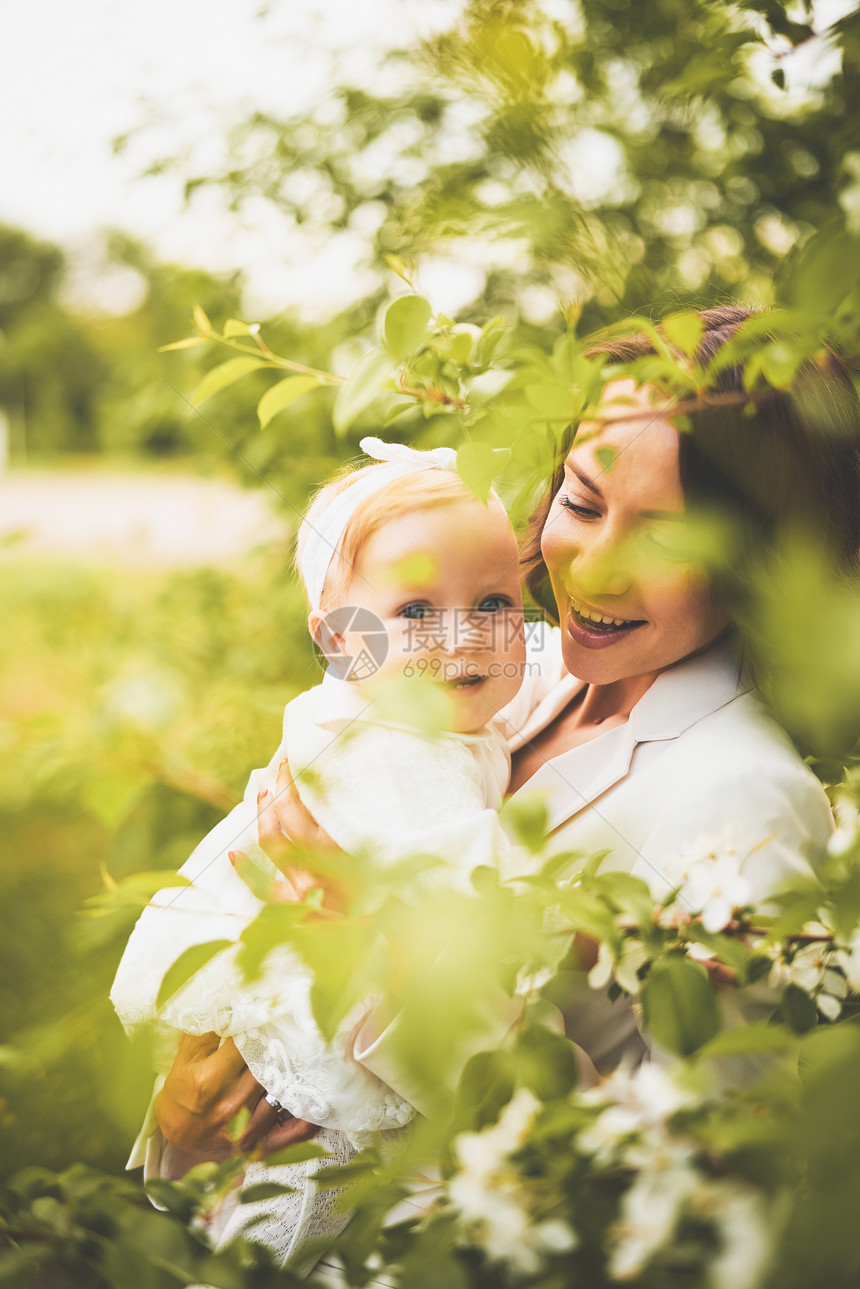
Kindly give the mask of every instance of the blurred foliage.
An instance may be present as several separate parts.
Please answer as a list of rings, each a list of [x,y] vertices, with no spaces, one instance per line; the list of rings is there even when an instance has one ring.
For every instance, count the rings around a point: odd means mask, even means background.
[[[176,868],[240,793],[249,768],[279,741],[284,697],[305,688],[318,675],[284,552],[267,552],[228,569],[145,575],[5,559],[1,572],[5,613],[0,652],[0,735],[4,751],[0,801],[6,844],[2,877],[4,906],[14,911],[0,945],[3,978],[15,984],[4,993],[0,1070],[4,1099],[14,1094],[15,1114],[6,1099],[0,1119],[0,1155],[4,1169],[16,1169],[22,1160],[62,1168],[76,1160],[118,1166],[152,1086],[143,1061],[136,1080],[129,1048],[105,1001],[121,947],[137,914],[132,903],[103,901],[101,918],[80,917],[86,900],[101,887],[100,869],[114,882],[146,870]],[[136,896],[139,909],[152,892],[152,886]]]

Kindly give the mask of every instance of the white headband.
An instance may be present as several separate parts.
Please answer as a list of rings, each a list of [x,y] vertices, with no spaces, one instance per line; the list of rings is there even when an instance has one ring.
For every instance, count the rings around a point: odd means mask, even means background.
[[[334,497],[319,516],[314,515],[313,522],[303,521],[303,543],[300,564],[301,572],[312,610],[319,610],[326,577],[350,519],[365,501],[397,479],[429,469],[456,471],[456,449],[444,447],[425,451],[420,451],[398,443],[389,443],[375,437],[364,437],[359,445],[364,453],[378,461],[386,462],[385,468],[357,475],[355,481]]]

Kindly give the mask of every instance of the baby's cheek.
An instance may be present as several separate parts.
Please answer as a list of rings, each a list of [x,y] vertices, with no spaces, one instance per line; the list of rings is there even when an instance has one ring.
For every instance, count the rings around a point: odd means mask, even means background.
[[[507,650],[503,651],[496,659],[496,666],[499,678],[499,691],[502,700],[500,705],[504,705],[513,699],[519,691],[526,674],[527,654],[524,638],[521,633]]]

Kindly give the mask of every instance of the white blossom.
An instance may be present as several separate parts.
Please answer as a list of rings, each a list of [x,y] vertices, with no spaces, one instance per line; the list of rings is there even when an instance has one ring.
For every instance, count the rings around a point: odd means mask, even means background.
[[[843,951],[835,950],[829,940],[820,940],[804,946],[797,951],[788,967],[788,974],[791,982],[812,996],[820,1013],[828,1020],[836,1020],[841,1013],[843,1003],[848,993],[849,983],[846,968],[850,960]]]
[[[860,833],[860,811],[854,803],[844,798],[837,802],[834,811],[838,826],[828,840],[827,847],[828,853],[835,858],[848,852],[857,840]]]
[[[454,1151],[460,1168],[448,1185],[449,1197],[474,1241],[481,1246],[490,1260],[504,1262],[515,1275],[531,1275],[539,1271],[547,1254],[571,1251],[577,1244],[577,1235],[568,1224],[559,1218],[536,1222],[530,1211],[530,1196],[527,1186],[510,1161],[510,1157],[523,1145],[531,1129],[539,1103],[526,1089],[519,1089],[496,1123],[478,1132],[460,1134],[454,1141]]]
[[[628,994],[637,995],[641,987],[641,982],[637,974],[639,969],[647,960],[647,953],[642,943],[634,938],[629,938],[624,941],[619,959],[615,959],[611,948],[605,941],[600,944],[597,960],[588,975],[588,983],[591,988],[598,989],[605,987],[613,977]]]
[[[459,1134],[454,1143],[454,1150],[462,1170],[475,1175],[488,1176],[501,1169],[508,1157],[519,1149],[527,1137],[540,1104],[528,1089],[520,1088],[504,1109],[497,1122],[479,1131]]]
[[[666,1120],[679,1111],[696,1103],[697,1098],[692,1091],[681,1086],[665,1068],[652,1062],[646,1062],[631,1072],[629,1065],[623,1063],[597,1087],[583,1091],[579,1098],[587,1104],[605,1104],[606,1108],[591,1125],[579,1134],[578,1143],[580,1149],[599,1158],[607,1158],[627,1138],[636,1133],[664,1133]]]
[[[757,1289],[769,1269],[776,1244],[774,1214],[769,1211],[763,1197],[749,1186],[733,1181],[711,1182],[696,1198],[695,1206],[698,1210],[707,1205],[720,1240],[720,1250],[709,1264],[709,1289]]]
[[[684,1208],[702,1183],[702,1178],[693,1165],[693,1149],[684,1143],[665,1141],[640,1162],[642,1170],[622,1198],[620,1216],[613,1230],[608,1267],[613,1278],[623,1280],[635,1277],[658,1250],[668,1243]]]
[[[684,854],[664,857],[661,863],[661,875],[677,892],[677,904],[689,913],[700,915],[704,929],[712,933],[720,931],[731,921],[734,911],[750,903],[753,894],[751,882],[740,870],[752,847],[748,839],[744,838],[733,825],[728,825],[720,835],[700,835]]]
[[[812,995],[820,987],[824,979],[826,957],[830,947],[826,942],[814,942],[799,948],[788,965],[790,982]]]

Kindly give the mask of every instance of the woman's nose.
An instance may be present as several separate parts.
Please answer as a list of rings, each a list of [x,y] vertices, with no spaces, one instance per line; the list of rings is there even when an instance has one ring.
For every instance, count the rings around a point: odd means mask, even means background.
[[[570,563],[570,582],[584,597],[619,596],[628,592],[634,579],[629,561],[625,559],[622,547],[617,542],[579,552]]]

